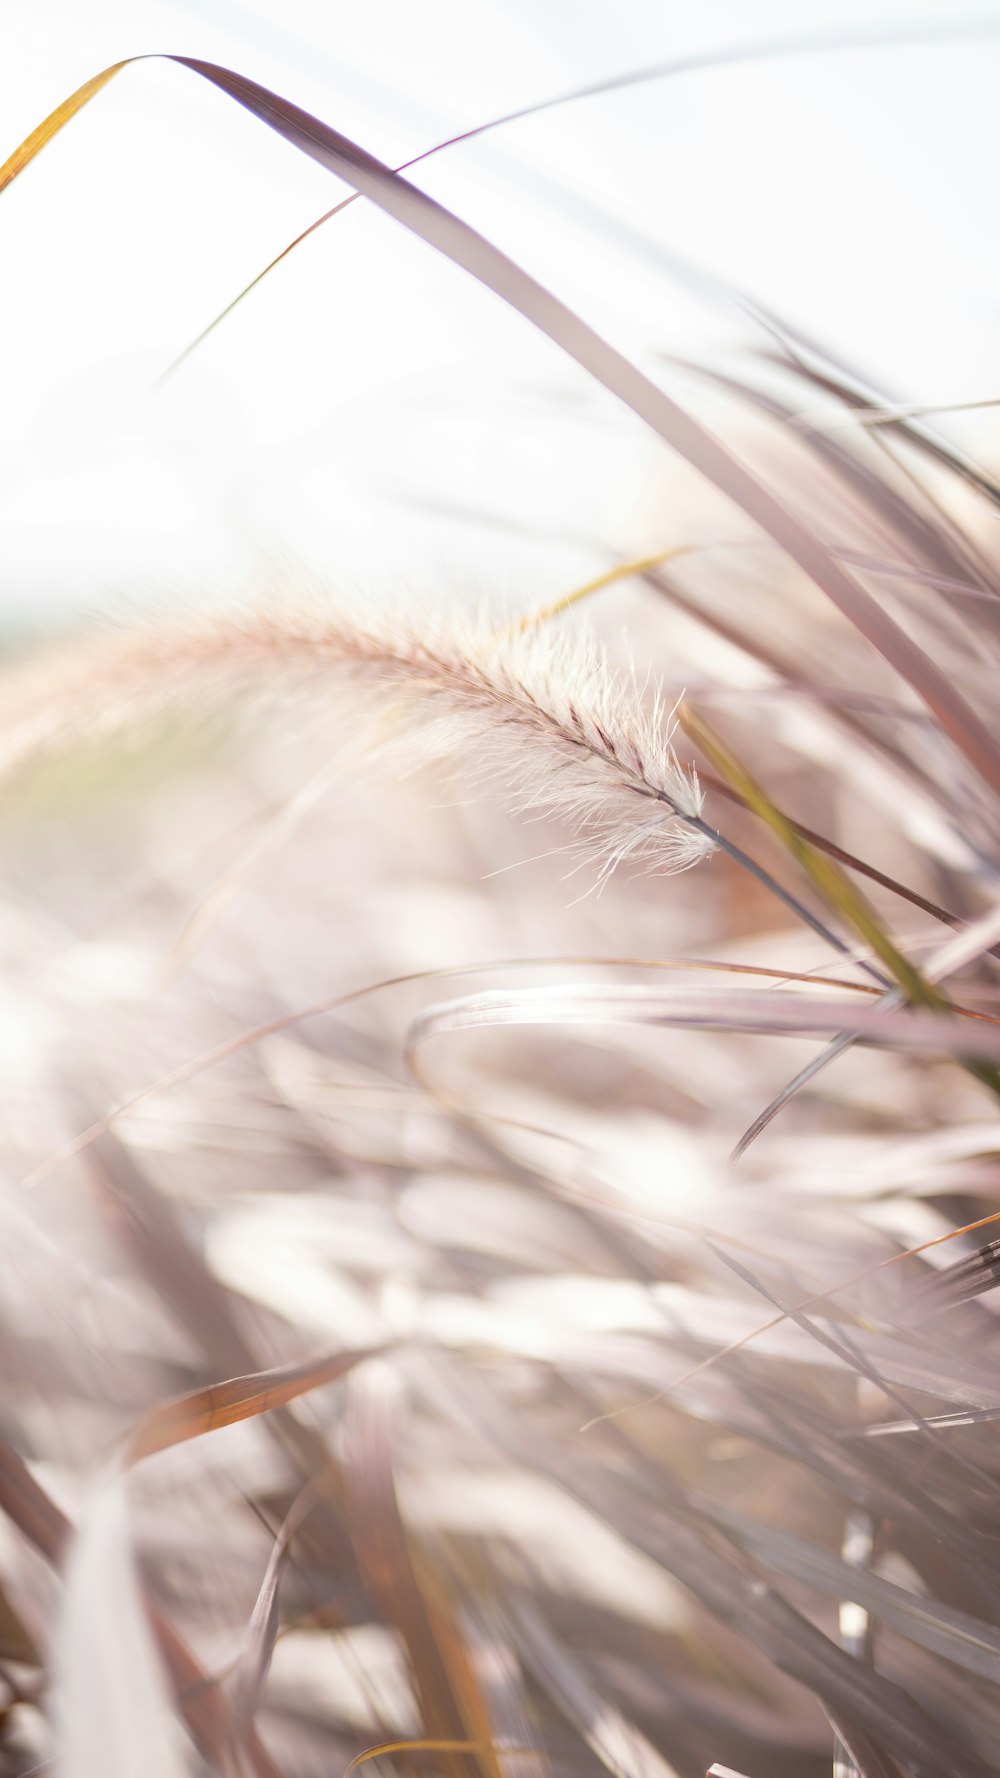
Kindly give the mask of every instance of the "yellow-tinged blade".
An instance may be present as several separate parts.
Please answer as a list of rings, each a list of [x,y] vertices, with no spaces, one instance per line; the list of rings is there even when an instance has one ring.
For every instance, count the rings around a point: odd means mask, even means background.
[[[348,1778],[366,1762],[401,1752],[417,1751],[464,1752],[480,1753],[483,1749],[480,1743],[464,1739],[413,1738],[384,1742],[364,1750],[353,1758],[344,1770],[343,1778]]]
[[[796,825],[776,806],[762,786],[690,705],[683,703],[677,717],[688,738],[695,743],[729,785],[736,790],[750,809],[768,826],[785,849],[799,862],[829,905],[862,937],[904,990],[911,1001],[945,1011],[947,1001],[898,949],[867,899],[834,860],[814,847],[802,834]]]
[[[86,82],[51,112],[23,141],[0,167],[0,193],[5,189],[58,133],[119,71],[134,61],[146,58],[129,57],[112,65]]]
[[[687,737],[696,744],[717,770],[804,869],[826,901],[859,934],[880,959],[911,1003],[948,1014],[953,1010],[947,999],[896,946],[869,901],[834,860],[813,846],[790,819],[774,804],[767,792],[692,707],[684,703],[678,711],[678,719]],[[1000,1072],[991,1065],[961,1058],[963,1065],[1000,1098]]]
[[[649,556],[622,563],[576,588],[553,602],[530,613],[512,625],[507,633],[514,635],[523,633],[554,618],[596,592],[623,580],[646,573],[699,547],[695,545],[681,545]]]

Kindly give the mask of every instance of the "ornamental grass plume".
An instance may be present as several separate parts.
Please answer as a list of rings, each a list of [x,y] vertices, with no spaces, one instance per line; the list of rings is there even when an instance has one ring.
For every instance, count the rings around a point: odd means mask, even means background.
[[[634,674],[611,668],[604,650],[580,635],[498,624],[496,618],[432,615],[422,621],[403,609],[382,612],[375,621],[316,603],[310,611],[287,601],[253,614],[97,635],[7,676],[0,733],[0,773],[20,775],[40,760],[111,740],[142,738],[159,719],[240,716],[245,724],[293,711],[296,724],[328,720],[341,745],[357,758],[388,745],[419,758],[439,757],[470,780],[499,789],[519,812],[555,816],[570,825],[604,877],[623,859],[641,858],[649,869],[686,870],[713,850],[713,837],[701,817],[703,798],[695,771],[681,766],[672,743],[675,720],[659,689],[645,697]]]
[[[604,386],[596,417],[624,487],[638,421],[650,428],[629,522],[521,525],[532,574],[480,611],[454,589],[436,600],[249,589],[241,609],[100,623],[7,661],[0,676],[0,1775],[4,1778],[328,1778],[363,1768],[427,1778],[989,1778],[1000,1773],[1000,1258],[1000,993],[999,543],[992,442],[948,442],[919,403],[894,404],[717,279],[696,288],[750,331],[746,350],[683,367],[654,355],[662,387],[472,226],[292,101],[214,63],[178,60],[361,193],[454,273],[480,280]],[[647,313],[664,314],[662,251],[614,219],[596,245],[649,281]],[[9,184],[119,70],[80,87],[0,169]],[[558,454],[566,418],[547,383],[533,413],[514,403],[512,458],[535,425]],[[491,486],[477,515],[446,507],[489,550],[521,522]],[[545,604],[547,550],[592,578]],[[457,390],[459,451],[485,396]],[[603,896],[566,891],[566,847]],[[619,82],[637,90],[682,69],[662,64]],[[617,665],[621,630],[644,672]]]

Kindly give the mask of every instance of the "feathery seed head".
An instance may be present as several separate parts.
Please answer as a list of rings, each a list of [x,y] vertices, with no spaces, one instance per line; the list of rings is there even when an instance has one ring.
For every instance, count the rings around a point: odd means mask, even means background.
[[[539,630],[498,632],[494,621],[441,615],[426,622],[407,610],[360,620],[352,612],[321,607],[277,610],[97,638],[12,676],[7,685],[5,733],[0,734],[0,772],[23,768],[38,755],[145,727],[156,714],[201,715],[245,708],[303,708],[322,721],[332,706],[383,748],[390,715],[395,739],[423,755],[448,759],[472,779],[501,792],[517,811],[570,822],[583,855],[597,863],[599,885],[621,861],[642,861],[645,870],[685,870],[712,850],[712,839],[696,826],[703,800],[696,774],[681,766],[673,747],[674,715],[659,692],[645,699],[633,673],[616,671],[593,641]]]

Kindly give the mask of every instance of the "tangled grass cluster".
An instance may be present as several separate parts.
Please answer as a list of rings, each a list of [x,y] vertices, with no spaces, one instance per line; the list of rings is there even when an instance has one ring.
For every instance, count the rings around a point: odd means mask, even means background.
[[[3,1772],[82,1778],[345,1774],[360,1764],[442,1778],[696,1778],[710,1768],[758,1778],[973,1778],[1000,1770],[1000,1466],[994,1459],[1000,1044],[998,485],[917,417],[887,407],[824,359],[786,347],[701,373],[741,438],[739,456],[438,205],[275,95],[215,68],[207,76],[505,295],[597,374],[712,482],[715,537],[612,569],[552,611],[380,610],[290,589],[254,613],[91,630],[7,666],[0,703],[4,811],[0,1308],[0,1720]],[[684,687],[678,663],[692,632],[713,664]],[[632,655],[618,660],[616,601],[629,578]],[[16,174],[81,101],[78,96],[9,165]]]

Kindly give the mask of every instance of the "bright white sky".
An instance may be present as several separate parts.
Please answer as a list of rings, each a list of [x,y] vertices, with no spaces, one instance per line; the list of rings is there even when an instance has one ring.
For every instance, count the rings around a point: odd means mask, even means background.
[[[152,380],[259,268],[344,189],[194,75],[154,61],[120,75],[0,200],[0,610],[53,623],[66,612],[159,600],[241,597],[257,577],[302,565],[357,586],[501,588],[515,580],[545,598],[604,561],[586,537],[618,552],[676,535],[662,449],[519,318],[391,222],[359,204],[294,255],[155,397]],[[276,88],[393,163],[492,115],[612,73],[754,39],[945,22],[958,40],[734,64],[574,104],[446,152],[415,176],[649,366],[656,352],[698,354],[750,337],[746,324],[700,300],[564,199],[571,192],[678,257],[739,286],[849,357],[903,400],[960,400],[1000,394],[1000,242],[995,228],[1000,6],[801,0],[684,0],[302,0],[39,0],[6,10],[0,59],[0,158],[81,81],[123,55],[161,49],[213,58]],[[990,414],[965,425],[976,449],[997,459]]]

